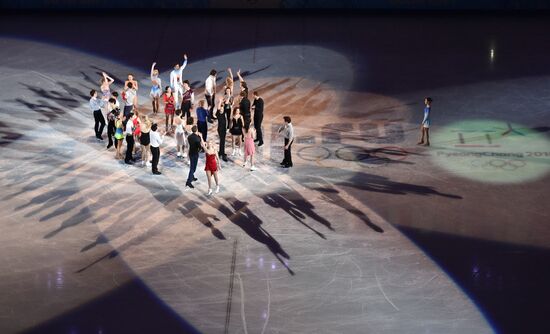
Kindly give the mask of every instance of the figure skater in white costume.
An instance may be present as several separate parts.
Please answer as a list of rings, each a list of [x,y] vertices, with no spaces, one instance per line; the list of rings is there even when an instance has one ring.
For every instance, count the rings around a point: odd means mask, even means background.
[[[151,70],[150,77],[152,84],[151,90],[150,92],[150,96],[152,99],[153,114],[157,114],[159,110],[160,104],[160,97],[163,93],[162,88],[162,83],[160,78],[158,69],[155,68],[156,63],[155,61],[152,65]]]
[[[187,56],[188,55],[184,54],[184,61],[182,65],[176,64],[170,74],[170,85],[174,94],[176,109],[180,109],[181,107],[180,103],[183,92],[182,77],[182,73],[185,68],[187,64]]]

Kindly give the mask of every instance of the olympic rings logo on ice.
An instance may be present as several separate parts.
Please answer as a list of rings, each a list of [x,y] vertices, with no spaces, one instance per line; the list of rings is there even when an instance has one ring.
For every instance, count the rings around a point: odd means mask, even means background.
[[[309,161],[319,161],[324,160],[330,157],[331,155],[331,151],[325,147],[323,146],[307,146],[300,148],[298,151],[298,156],[303,159]]]
[[[493,170],[497,170],[514,171],[527,165],[525,161],[514,159],[510,160],[498,159],[492,159],[487,161],[480,159],[476,159],[471,161],[471,165],[474,167],[480,167],[486,169]]]

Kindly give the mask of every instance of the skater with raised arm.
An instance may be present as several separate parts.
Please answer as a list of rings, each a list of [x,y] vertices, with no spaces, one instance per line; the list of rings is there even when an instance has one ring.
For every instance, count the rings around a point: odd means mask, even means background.
[[[182,81],[183,83],[182,73],[185,68],[187,64],[187,56],[188,55],[184,54],[184,61],[181,66],[178,64],[176,64],[170,74],[170,86],[174,94],[174,100],[176,109],[181,109],[181,97],[183,94],[183,86]]]

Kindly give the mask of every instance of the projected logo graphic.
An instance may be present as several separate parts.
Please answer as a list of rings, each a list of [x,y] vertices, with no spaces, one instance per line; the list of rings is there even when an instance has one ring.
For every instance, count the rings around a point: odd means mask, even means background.
[[[508,122],[489,120],[469,120],[461,122],[454,123],[434,133],[432,137],[433,148],[432,157],[437,164],[457,175],[479,181],[493,183],[515,183],[534,180],[543,176],[550,170],[550,143],[541,128],[532,128]]]
[[[404,142],[404,131],[401,124],[383,119],[363,122],[358,124],[350,123],[331,123],[323,125],[319,131],[311,130],[310,135],[297,138],[296,143],[302,145],[297,147],[297,156],[303,160],[320,163],[326,167],[341,167],[343,163],[350,162],[357,163],[363,167],[374,167],[386,165],[390,162],[400,162],[407,158],[408,152],[402,148],[394,145]],[[280,154],[282,147],[273,136],[272,141],[272,161],[279,158],[273,155]],[[278,128],[283,124],[272,124],[272,134],[276,134]]]

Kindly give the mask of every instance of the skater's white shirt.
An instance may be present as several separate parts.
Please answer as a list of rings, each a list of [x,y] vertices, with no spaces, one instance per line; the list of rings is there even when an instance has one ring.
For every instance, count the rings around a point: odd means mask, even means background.
[[[130,119],[127,121],[125,134],[131,136],[133,133],[133,123],[132,119]]]
[[[162,144],[163,140],[163,137],[156,131],[150,131],[150,143],[151,147],[158,147]]]
[[[292,141],[294,138],[294,131],[292,123],[289,123],[285,124],[281,131],[284,138],[289,139],[289,141]]]
[[[216,86],[216,77],[212,75],[209,75],[207,79],[205,81],[205,94],[210,96],[214,95]]]
[[[176,83],[179,81],[180,85],[182,81],[182,73],[185,68],[187,64],[187,58],[180,67],[179,69],[173,69],[170,74],[170,84],[173,89],[178,89]]]

